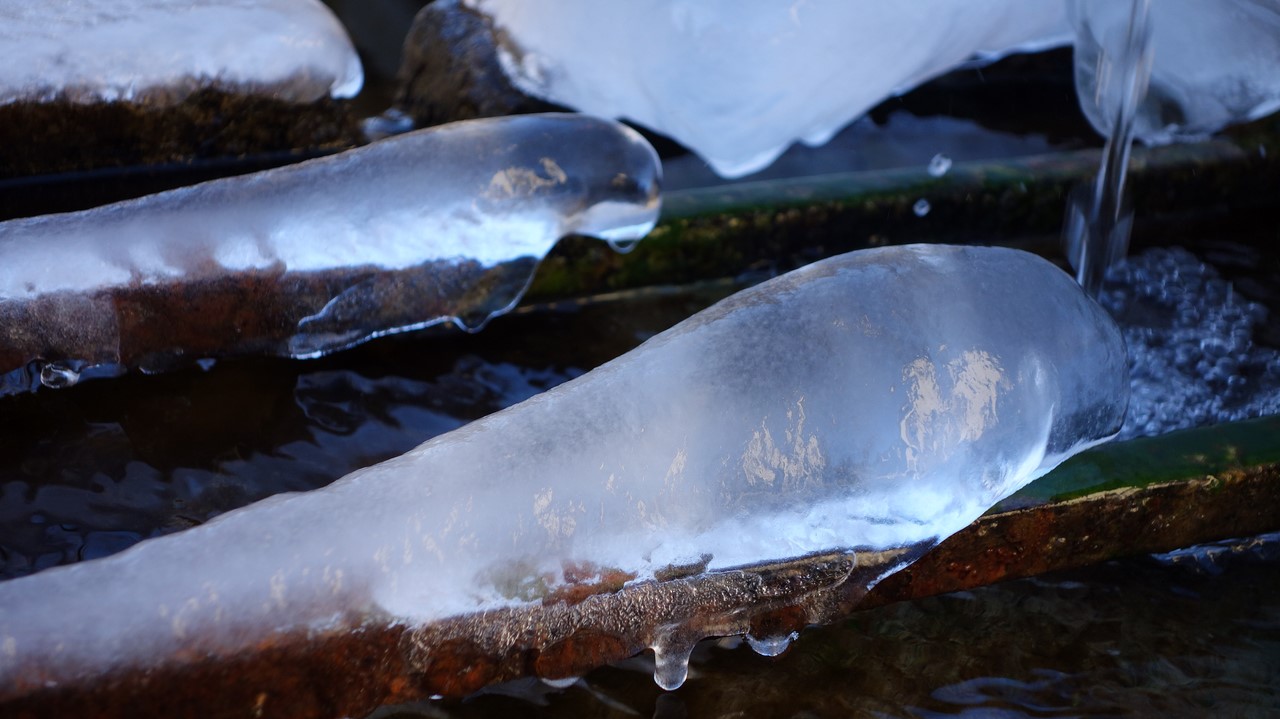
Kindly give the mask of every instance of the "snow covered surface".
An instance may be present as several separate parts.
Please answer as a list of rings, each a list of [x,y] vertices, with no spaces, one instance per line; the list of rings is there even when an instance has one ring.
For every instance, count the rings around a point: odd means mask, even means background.
[[[839,129],[890,95],[905,91],[966,61],[1067,43],[1070,39],[1063,0],[918,0],[897,3],[880,0],[636,0],[624,3],[601,3],[594,0],[466,0],[470,7],[491,16],[506,45],[501,60],[514,83],[526,93],[590,113],[632,120],[674,138],[697,152],[723,176],[740,176],[765,167],[796,140],[821,145]]]
[[[1075,452],[1114,435],[1124,415],[1128,385],[1123,341],[1115,323],[1060,270],[1035,256],[1008,249],[913,246],[862,251],[820,262],[733,296],[588,374],[313,492],[271,498],[177,535],[148,541],[118,555],[0,583],[0,682],[43,670],[57,677],[156,660],[177,650],[230,652],[271,632],[380,618],[419,622],[519,602],[508,588],[546,574],[559,581],[565,562],[589,562],[649,577],[666,566],[708,558],[710,570],[828,550],[928,546],[965,526],[988,507]]]
[[[1229,124],[1256,119],[1280,109],[1280,3],[1276,0],[1155,0],[1150,5],[1152,68],[1147,97],[1140,107],[1135,125],[1136,138],[1154,144],[1202,138]],[[1103,54],[1115,57],[1124,43],[1131,3],[1112,0],[1070,0],[1070,16],[1077,33],[1075,60],[1077,91],[1086,116],[1100,133],[1108,136],[1123,83],[1107,80],[1117,69],[1107,62]]]
[[[622,243],[642,238],[658,219],[660,168],[655,151],[636,132],[617,123],[589,116],[550,114],[468,121],[406,134],[333,156],[241,177],[229,178],[80,212],[0,222],[0,319],[51,324],[0,331],[0,338],[60,337],[70,316],[84,328],[69,347],[35,347],[42,357],[87,360],[119,354],[120,332],[110,296],[115,292],[151,288],[168,291],[249,276],[271,280],[286,296],[290,286],[324,287],[324,292],[298,297],[298,316],[281,317],[297,325],[276,352],[297,356],[316,356],[375,336],[450,320],[477,325],[514,305],[538,262],[564,234],[579,233]],[[424,293],[439,310],[403,308],[397,324],[376,324],[387,316],[384,305]],[[368,276],[415,267],[413,292],[392,292]],[[485,269],[510,267],[510,281],[497,282]],[[59,309],[85,307],[94,302],[107,307],[103,315]],[[82,335],[101,337],[102,347],[86,347]],[[174,322],[200,321],[199,317],[173,317]],[[337,272],[360,267],[363,274]]]
[[[18,101],[44,102],[58,99],[76,102],[124,101],[163,104],[181,101],[188,93],[204,87],[268,94],[288,101],[309,102],[325,96],[353,97],[364,83],[360,61],[343,27],[320,0],[17,0],[0,0],[0,105]]]

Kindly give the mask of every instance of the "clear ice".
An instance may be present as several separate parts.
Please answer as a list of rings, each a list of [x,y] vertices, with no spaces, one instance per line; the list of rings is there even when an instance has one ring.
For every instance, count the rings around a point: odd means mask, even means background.
[[[655,152],[635,131],[611,121],[579,115],[551,114],[469,121],[404,134],[338,155],[242,177],[229,178],[81,212],[0,222],[0,394],[26,390],[38,377],[48,384],[68,384],[85,371],[116,371],[122,366],[156,371],[206,355],[262,353],[311,358],[373,337],[451,320],[473,328],[516,303],[538,262],[561,236],[577,232],[621,244],[644,236],[657,219],[661,169]]]
[[[0,0],[0,105],[18,101],[43,102],[62,100],[80,103],[126,101],[161,105],[179,101],[194,90],[210,87],[237,92],[263,93],[294,102],[310,102],[326,96],[353,97],[362,87],[364,70],[342,24],[320,0],[185,0]]]
[[[1041,49],[1071,40],[1063,0],[916,0],[898,3],[875,0],[776,2],[769,0],[635,0],[624,3],[601,3],[594,0],[467,0],[467,5],[491,17],[505,46],[500,55],[506,74],[526,93],[586,112],[634,121],[676,139],[699,154],[722,176],[741,176],[765,167],[797,139],[817,146],[881,101],[977,57],[990,59],[1012,51]]]
[[[1081,449],[1105,440],[1119,430],[1129,392],[1124,343],[1115,324],[1065,273],[1038,257],[1010,249],[930,245],[871,249],[821,261],[728,298],[590,373],[313,492],[276,496],[181,533],[141,543],[120,554],[0,583],[0,683],[65,678],[111,666],[145,665],[176,653],[233,652],[270,634],[376,621],[420,622],[533,600],[571,580],[569,567],[593,565],[651,578],[667,567],[702,564],[712,571],[822,551],[928,547],[971,522],[994,503]],[[659,680],[678,685],[692,638],[675,633],[657,638]]]
[[[1152,65],[1148,92],[1137,112],[1134,129],[1136,138],[1150,144],[1203,138],[1229,124],[1255,119],[1280,110],[1280,3],[1275,0],[1154,0],[1150,5]],[[1124,101],[1123,83],[1109,81],[1102,57],[1123,47],[1128,26],[1130,3],[1113,0],[1069,0],[1070,18],[1076,31],[1075,68],[1077,91],[1085,114],[1100,134],[1109,135],[1120,104]]]

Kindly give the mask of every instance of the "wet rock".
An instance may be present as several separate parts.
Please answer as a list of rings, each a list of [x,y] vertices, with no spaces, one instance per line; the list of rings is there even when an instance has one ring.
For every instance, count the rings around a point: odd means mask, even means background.
[[[259,95],[241,94],[219,89],[205,89],[194,92],[175,104],[138,104],[126,102],[100,102],[85,104],[62,100],[47,102],[20,101],[0,106],[0,179],[55,173],[262,155],[271,153],[333,150],[355,145],[361,140],[358,123],[347,101],[325,98],[309,103],[296,103]]]
[[[514,87],[501,68],[498,57],[498,48],[504,39],[493,27],[489,18],[472,10],[456,0],[437,0],[419,12],[405,41],[395,109],[411,117],[418,126],[429,126],[458,120],[560,110],[564,108],[528,96]]]

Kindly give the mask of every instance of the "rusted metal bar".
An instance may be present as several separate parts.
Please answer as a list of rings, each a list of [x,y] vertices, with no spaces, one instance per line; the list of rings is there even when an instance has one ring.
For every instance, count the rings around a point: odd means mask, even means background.
[[[79,685],[0,687],[0,714],[16,717],[163,715],[173,717],[271,716],[326,717],[361,715],[380,705],[436,695],[464,695],[486,685],[522,676],[568,677],[656,646],[734,632],[776,637],[804,626],[835,621],[851,611],[1139,553],[1166,551],[1192,544],[1280,529],[1280,418],[1274,417],[1104,447],[1081,455],[932,550],[913,565],[866,591],[864,582],[905,558],[894,552],[837,552],[780,563],[618,586],[604,581],[572,597],[454,618],[420,627],[374,624],[339,633],[289,636],[230,657],[179,657],[149,672],[102,675]]]

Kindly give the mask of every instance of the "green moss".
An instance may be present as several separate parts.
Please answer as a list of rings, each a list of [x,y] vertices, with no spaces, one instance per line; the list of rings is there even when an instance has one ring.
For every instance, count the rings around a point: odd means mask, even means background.
[[[1008,500],[1015,506],[1023,506],[1067,499],[1112,489],[1135,488],[1225,473],[1240,469],[1280,463],[1280,415],[1183,431],[1160,436],[1104,445],[1073,457],[1049,474],[1020,491]]]
[[[862,248],[913,242],[1004,244],[1056,256],[1068,193],[1078,184],[1090,182],[1100,159],[1096,149],[983,163],[959,163],[944,178],[931,178],[922,167],[758,182],[666,193],[661,224],[630,255],[616,255],[597,242],[572,237],[561,243],[543,265],[531,286],[530,301],[544,301],[644,286],[678,284],[757,273],[780,273],[822,258]],[[1135,150],[1131,179],[1137,222],[1135,243],[1143,243],[1144,231],[1158,242],[1166,227],[1184,225],[1188,217],[1205,216],[1229,202],[1232,209],[1271,206],[1275,187],[1280,185],[1280,152],[1259,153],[1256,146],[1269,141],[1280,147],[1280,131],[1261,129],[1247,135],[1248,148],[1227,138],[1196,144]],[[922,197],[932,208],[923,218],[915,215],[912,207]]]

